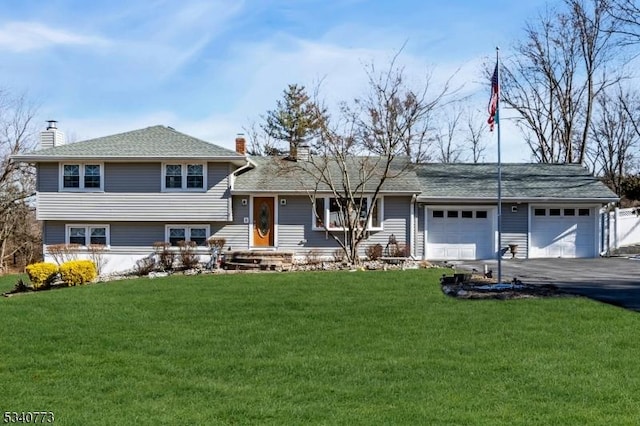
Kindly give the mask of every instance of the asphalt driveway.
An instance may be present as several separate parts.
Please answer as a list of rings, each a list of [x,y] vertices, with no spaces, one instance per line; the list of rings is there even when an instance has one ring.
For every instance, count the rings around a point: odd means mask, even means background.
[[[613,258],[579,259],[554,259],[502,260],[502,276],[503,282],[510,282],[514,277],[526,284],[538,285],[549,284],[555,285],[567,292],[640,312],[640,258],[611,257]],[[454,264],[457,268],[469,270],[476,269],[482,272],[485,264],[493,271],[494,277],[497,277],[497,260],[487,261],[453,261],[448,263]]]

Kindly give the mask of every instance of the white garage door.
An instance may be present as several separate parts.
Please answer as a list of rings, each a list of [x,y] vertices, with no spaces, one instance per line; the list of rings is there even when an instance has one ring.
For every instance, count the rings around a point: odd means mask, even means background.
[[[595,233],[596,229],[596,222],[595,208],[567,207],[533,206],[532,210],[531,223],[531,244],[529,257],[548,258],[554,258],[559,257],[568,258],[595,257],[596,247]]]
[[[489,208],[471,208],[454,207],[438,209],[439,208],[427,209],[426,228],[426,258],[435,260],[476,259],[488,259],[493,257],[494,236],[493,223],[493,210]]]

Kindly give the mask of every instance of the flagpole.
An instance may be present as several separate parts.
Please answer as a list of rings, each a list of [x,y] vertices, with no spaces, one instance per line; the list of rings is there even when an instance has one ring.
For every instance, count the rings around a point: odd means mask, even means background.
[[[498,206],[497,218],[498,238],[497,262],[498,270],[497,274],[498,284],[502,284],[502,190],[501,192],[502,178],[501,151],[501,138],[499,110],[500,110],[500,90],[498,90],[498,95],[496,105],[495,121],[497,126],[497,158],[498,162],[497,166],[498,176],[497,188]],[[500,87],[499,56],[499,47],[496,47],[496,67],[497,71],[498,87]]]

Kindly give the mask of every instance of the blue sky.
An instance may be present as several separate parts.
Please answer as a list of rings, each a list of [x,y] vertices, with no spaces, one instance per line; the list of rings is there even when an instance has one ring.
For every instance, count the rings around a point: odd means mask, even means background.
[[[288,83],[311,85],[323,78],[323,95],[329,104],[357,96],[366,88],[363,64],[372,62],[383,67],[406,41],[400,60],[409,77],[419,82],[430,68],[434,83],[441,82],[458,70],[455,80],[484,113],[489,91],[480,74],[481,64],[494,57],[497,44],[504,55],[521,35],[526,20],[534,18],[544,5],[544,0],[517,1],[511,0],[396,0],[392,1],[340,0],[155,0],[139,1],[3,0],[0,4],[0,87],[24,93],[39,105],[39,120],[54,119],[72,139],[81,140],[161,124],[232,149],[236,133],[273,107]],[[503,161],[526,161],[530,158],[516,130],[503,126]],[[495,136],[488,136],[487,160],[494,160]]]

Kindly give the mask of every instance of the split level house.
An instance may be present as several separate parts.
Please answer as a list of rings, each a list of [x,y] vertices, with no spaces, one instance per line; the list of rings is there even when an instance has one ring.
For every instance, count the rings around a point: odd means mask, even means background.
[[[159,125],[109,136],[67,144],[55,122],[50,122],[36,151],[13,156],[11,160],[34,164],[37,172],[36,213],[42,227],[45,260],[52,260],[47,248],[52,245],[73,244],[81,254],[92,243],[106,246],[106,273],[131,269],[137,260],[152,255],[156,242],[194,241],[205,255],[208,237],[225,238],[225,251],[288,251],[301,258],[312,252],[330,257],[338,246],[329,233],[340,232],[340,224],[335,221],[335,200],[326,188],[318,187],[313,196],[309,195],[314,182],[297,179],[279,172],[281,163],[292,158],[247,156],[243,137],[236,138],[236,152]],[[367,238],[361,246],[363,256],[368,246],[378,244],[386,247],[391,237],[406,246],[406,254],[418,260],[494,259],[499,252],[510,258],[509,245],[517,245],[516,258],[561,257],[597,257],[602,251],[600,212],[603,207],[619,198],[579,164],[502,164],[501,238],[498,238],[497,164],[420,164],[403,173],[387,180],[376,198],[363,194],[373,211],[367,223]],[[300,148],[296,162],[304,162],[309,153]]]

